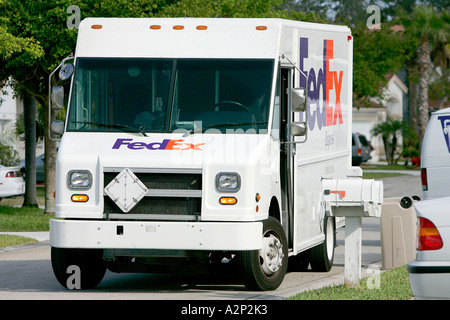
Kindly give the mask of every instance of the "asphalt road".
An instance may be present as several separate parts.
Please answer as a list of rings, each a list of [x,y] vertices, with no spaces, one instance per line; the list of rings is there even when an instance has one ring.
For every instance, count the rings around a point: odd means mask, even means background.
[[[337,237],[338,247],[336,248],[334,265],[330,273],[302,272],[289,272],[278,290],[271,292],[255,292],[247,291],[241,284],[235,284],[222,273],[212,274],[208,277],[202,277],[168,274],[116,274],[108,271],[104,279],[96,289],[84,291],[70,290],[64,289],[56,280],[52,271],[50,259],[50,248],[47,241],[42,241],[36,244],[0,249],[0,300],[18,299],[35,300],[139,300],[222,300],[283,299],[301,291],[323,287],[344,282],[344,231],[341,227],[338,231]],[[379,268],[381,264],[380,227],[378,218],[363,218],[362,264],[364,277],[364,268]],[[406,176],[384,179],[384,194],[385,198],[422,195],[419,176]]]

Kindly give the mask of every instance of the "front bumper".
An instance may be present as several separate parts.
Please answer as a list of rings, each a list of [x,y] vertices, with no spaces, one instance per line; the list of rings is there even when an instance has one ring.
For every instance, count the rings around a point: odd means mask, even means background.
[[[179,250],[258,250],[262,248],[262,222],[172,222],[138,221],[109,221],[87,220],[61,220],[51,219],[50,224],[50,243],[51,247],[68,248],[124,249],[156,249]]]
[[[407,267],[411,288],[416,299],[450,299],[450,261],[422,261],[414,260],[407,265]]]

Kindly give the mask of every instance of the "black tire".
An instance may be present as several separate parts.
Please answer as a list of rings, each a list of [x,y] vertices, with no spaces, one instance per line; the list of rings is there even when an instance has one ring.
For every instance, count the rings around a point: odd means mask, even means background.
[[[283,228],[277,219],[270,217],[263,222],[263,249],[252,251],[244,251],[239,253],[239,260],[245,286],[248,290],[261,291],[276,290],[281,284],[287,271],[288,257],[288,252],[286,236]]]
[[[326,216],[324,220],[324,225],[325,241],[321,244],[311,249],[311,260],[310,262],[312,271],[319,272],[327,272],[331,270],[333,264],[334,258],[334,250],[336,246],[336,232],[335,221],[333,217]]]
[[[106,271],[106,265],[103,259],[103,251],[95,249],[68,249],[51,247],[51,260],[54,273],[58,281],[63,287],[68,288],[68,280],[72,275],[69,268],[71,266],[75,266],[79,267],[80,275],[80,288],[76,289],[91,289],[96,287],[102,280]]]

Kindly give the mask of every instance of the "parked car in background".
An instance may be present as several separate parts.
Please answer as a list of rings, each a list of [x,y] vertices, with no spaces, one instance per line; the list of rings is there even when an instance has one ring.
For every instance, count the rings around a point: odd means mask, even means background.
[[[365,136],[357,132],[352,134],[352,165],[357,166],[361,164],[363,162],[367,162],[370,158],[371,160],[371,156],[370,154],[372,150],[372,148],[369,142]]]
[[[36,157],[36,182],[41,183],[39,182],[44,182],[45,178],[44,163],[45,154],[39,155],[41,156]],[[26,163],[25,165],[25,160],[21,160],[19,164],[19,166],[21,169],[23,174],[25,174],[25,169]]]
[[[417,250],[416,260],[410,262],[407,267],[411,288],[416,299],[450,299],[450,216],[447,211],[450,206],[450,197],[446,197],[429,200],[419,201],[414,204],[417,214],[418,219]]]
[[[0,199],[10,197],[21,195],[25,194],[25,183],[20,167],[6,167],[0,164]]]

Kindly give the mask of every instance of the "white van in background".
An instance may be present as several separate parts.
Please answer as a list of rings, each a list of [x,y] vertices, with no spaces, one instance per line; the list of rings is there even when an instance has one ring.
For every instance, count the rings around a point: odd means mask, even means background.
[[[422,147],[421,164],[422,186],[424,199],[432,199],[446,196],[450,196],[450,112],[450,108],[446,108],[433,113],[432,114],[427,128]]]

